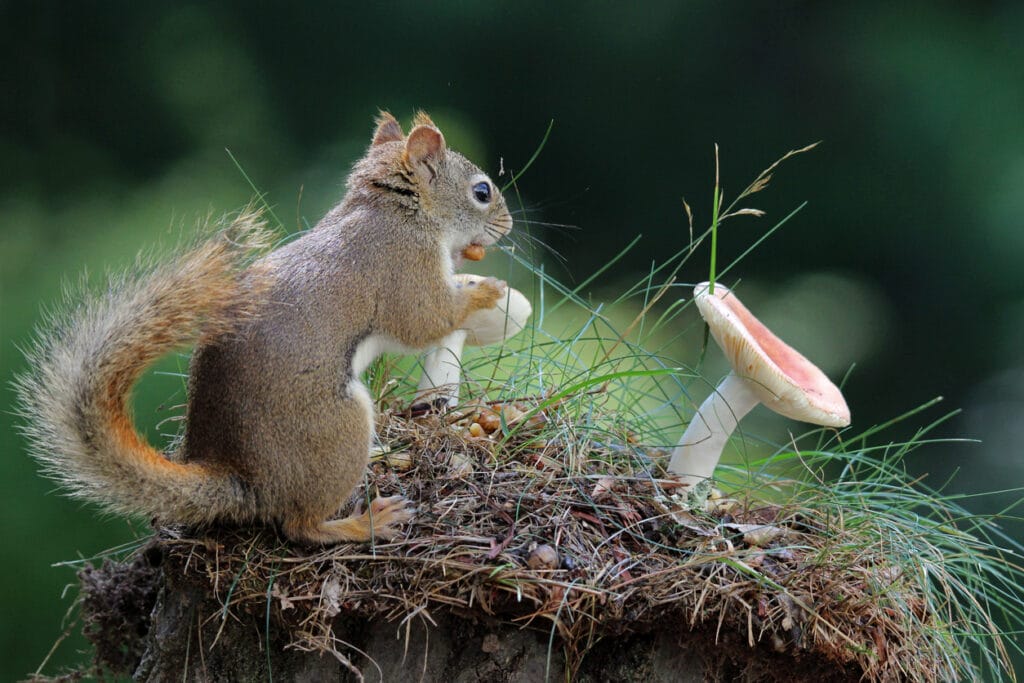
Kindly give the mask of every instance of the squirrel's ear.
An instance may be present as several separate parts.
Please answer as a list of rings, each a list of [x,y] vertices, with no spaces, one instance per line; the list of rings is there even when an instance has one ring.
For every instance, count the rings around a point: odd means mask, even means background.
[[[437,176],[436,166],[443,156],[445,151],[445,139],[439,130],[431,125],[418,125],[411,131],[406,142],[403,160],[412,171],[429,182],[433,182]]]
[[[413,123],[414,128],[416,126],[424,125],[433,127],[437,127],[427,113],[421,110],[418,110],[415,115]]]
[[[376,120],[377,127],[373,138],[372,145],[378,145],[386,142],[401,141],[404,137],[399,123],[388,111],[381,111]]]

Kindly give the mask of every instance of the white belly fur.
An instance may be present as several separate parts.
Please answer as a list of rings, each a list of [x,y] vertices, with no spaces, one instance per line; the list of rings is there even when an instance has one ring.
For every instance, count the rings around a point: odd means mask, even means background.
[[[375,409],[374,402],[367,387],[362,382],[362,375],[373,361],[383,353],[388,352],[401,352],[405,350],[402,346],[390,338],[380,335],[371,335],[358,344],[352,358],[351,377],[347,386],[349,395],[362,405],[369,424],[370,441],[367,445],[368,449],[372,447],[375,433]]]
[[[359,379],[372,362],[382,354],[387,352],[396,353],[415,353],[415,351],[406,347],[389,336],[383,335],[370,335],[357,345],[352,361],[352,377]]]

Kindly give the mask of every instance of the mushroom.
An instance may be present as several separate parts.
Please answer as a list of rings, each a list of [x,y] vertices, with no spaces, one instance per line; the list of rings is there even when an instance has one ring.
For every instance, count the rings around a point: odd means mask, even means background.
[[[694,288],[694,300],[712,335],[732,366],[732,370],[702,404],[672,453],[668,468],[670,475],[691,486],[711,477],[726,443],[740,420],[760,402],[785,417],[821,426],[842,427],[850,425],[850,412],[840,390],[812,363],[777,337],[752,315],[731,291],[718,283],[711,294],[709,283],[703,281]]]
[[[418,398],[415,407],[427,403],[436,408],[443,406],[453,406],[457,403],[461,376],[461,354],[465,345],[482,346],[502,341],[513,336],[522,330],[532,312],[532,306],[525,296],[516,289],[508,287],[506,296],[491,308],[474,312],[467,317],[462,327],[446,337],[424,357],[423,372],[418,387]],[[472,286],[484,278],[468,274],[455,274],[456,287]]]

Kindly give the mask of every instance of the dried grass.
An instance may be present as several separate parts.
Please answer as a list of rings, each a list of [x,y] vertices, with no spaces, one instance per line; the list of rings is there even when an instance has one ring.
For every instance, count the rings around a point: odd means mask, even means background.
[[[866,681],[934,681],[957,677],[942,650],[948,647],[949,632],[929,609],[921,584],[884,560],[887,549],[858,542],[831,511],[815,510],[813,501],[770,504],[751,499],[712,499],[691,511],[685,495],[673,495],[672,483],[652,478],[652,453],[637,447],[568,439],[555,409],[508,435],[514,424],[480,439],[469,436],[469,426],[480,419],[465,413],[415,418],[388,410],[380,418],[380,433],[389,450],[370,467],[367,490],[383,495],[403,494],[416,501],[420,512],[402,539],[371,545],[341,545],[305,554],[267,531],[241,529],[197,536],[165,531],[166,568],[204,579],[223,606],[222,618],[237,610],[265,613],[291,630],[296,648],[340,654],[332,624],[343,612],[408,623],[440,609],[471,610],[556,634],[571,666],[604,637],[624,633],[700,629],[741,634],[751,646],[760,641],[791,655],[813,654],[842,667],[857,666]]]

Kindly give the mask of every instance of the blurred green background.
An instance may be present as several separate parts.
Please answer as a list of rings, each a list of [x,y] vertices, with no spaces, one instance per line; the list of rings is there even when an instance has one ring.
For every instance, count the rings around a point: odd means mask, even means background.
[[[37,476],[14,430],[9,376],[24,365],[19,350],[44,307],[58,301],[62,282],[129,263],[139,248],[173,243],[202,216],[236,209],[252,192],[225,152],[229,148],[291,229],[315,220],[338,199],[348,166],[366,145],[375,111],[386,107],[408,122],[417,107],[433,113],[452,143],[491,172],[521,169],[554,118],[549,144],[521,182],[522,202],[536,219],[580,227],[536,233],[570,260],[551,271],[562,280],[581,279],[612,257],[638,232],[645,238],[603,281],[608,292],[688,242],[683,196],[707,226],[713,176],[713,143],[721,145],[723,187],[730,197],[786,150],[823,139],[820,149],[784,164],[770,189],[749,203],[768,211],[767,219],[739,219],[722,229],[719,259],[727,263],[804,199],[810,205],[737,268],[747,304],[838,379],[856,363],[846,389],[856,426],[867,427],[939,395],[964,412],[940,429],[941,434],[984,441],[924,448],[909,463],[935,486],[951,476],[950,491],[1012,490],[1024,480],[1024,388],[1024,40],[1024,3],[742,2],[552,3],[171,3],[38,1],[0,4],[0,306],[0,409],[0,509],[5,537],[0,545],[4,616],[0,625],[0,679],[9,680],[34,671],[60,633],[74,571],[51,564],[94,554],[133,537],[131,525],[54,495],[51,484]],[[151,376],[137,404],[139,421],[154,439],[182,393],[179,378]],[[972,500],[973,511],[994,511],[1018,501],[1019,491]],[[77,661],[84,641],[73,637],[59,649],[47,670]],[[706,279],[706,252],[681,274],[689,282]]]

